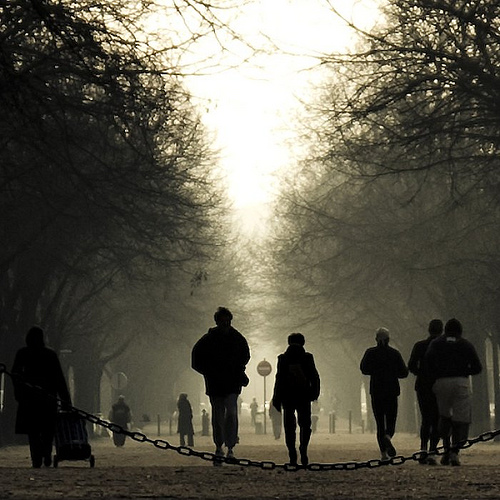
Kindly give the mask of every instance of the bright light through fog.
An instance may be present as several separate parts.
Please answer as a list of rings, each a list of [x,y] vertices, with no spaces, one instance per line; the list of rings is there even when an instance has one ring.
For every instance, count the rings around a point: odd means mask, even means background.
[[[216,144],[221,152],[221,166],[228,176],[229,194],[237,209],[265,203],[271,200],[277,189],[277,180],[271,175],[279,169],[291,167],[295,161],[292,144],[294,114],[298,108],[298,98],[306,98],[308,86],[320,75],[318,71],[307,69],[317,65],[314,55],[342,50],[352,42],[352,32],[332,13],[328,3],[341,10],[343,14],[361,24],[373,19],[374,1],[351,2],[343,0],[327,2],[319,0],[262,0],[244,8],[245,15],[240,18],[235,30],[245,34],[247,41],[259,40],[259,33],[265,33],[281,50],[252,59],[251,64],[214,75],[190,78],[188,83],[193,94],[209,103],[204,118],[205,123],[216,132]]]

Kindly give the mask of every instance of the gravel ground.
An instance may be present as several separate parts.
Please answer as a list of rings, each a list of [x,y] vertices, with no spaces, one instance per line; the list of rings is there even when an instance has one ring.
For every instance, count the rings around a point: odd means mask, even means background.
[[[219,468],[198,458],[181,455],[172,450],[161,450],[148,443],[140,443],[128,439],[124,447],[116,449],[109,438],[103,437],[90,442],[97,463],[92,469],[87,461],[61,462],[58,468],[31,469],[28,446],[14,446],[0,449],[0,499],[138,499],[325,499],[500,499],[500,444],[496,442],[480,443],[462,452],[462,467],[424,466],[412,460],[403,464],[356,470],[322,471],[301,470],[292,472],[281,469],[268,470],[252,467],[225,464]],[[361,461],[378,458],[375,436],[371,434],[328,433],[321,431],[313,435],[310,450],[310,461],[316,463],[331,463]],[[282,439],[276,440],[270,435],[255,435],[248,429],[243,429],[240,438],[241,444],[235,449],[237,457],[283,464],[287,460],[286,450]],[[418,437],[399,433],[393,440],[399,454],[409,456],[418,449]],[[195,449],[202,451],[214,451],[210,437],[195,438]],[[176,446],[178,436],[160,436]],[[152,439],[158,439],[153,428],[143,430]]]

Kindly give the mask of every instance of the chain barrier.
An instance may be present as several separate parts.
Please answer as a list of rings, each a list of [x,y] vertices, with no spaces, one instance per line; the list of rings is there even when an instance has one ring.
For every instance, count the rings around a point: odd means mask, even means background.
[[[65,410],[72,412],[91,423],[101,426],[116,434],[123,434],[135,441],[142,443],[148,443],[161,450],[172,450],[183,456],[191,456],[218,464],[224,463],[246,467],[256,467],[266,470],[282,469],[286,471],[296,471],[300,470],[321,471],[355,470],[366,468],[374,468],[391,465],[396,466],[401,465],[408,461],[419,461],[435,455],[444,455],[444,446],[439,447],[434,451],[418,451],[407,456],[399,455],[386,459],[372,459],[365,461],[354,461],[331,463],[311,463],[306,466],[287,463],[279,464],[272,461],[260,461],[241,458],[220,456],[206,451],[198,451],[186,446],[176,446],[163,439],[152,439],[143,433],[126,429],[117,424],[110,422],[78,408],[66,405]],[[458,444],[458,448],[465,449],[476,444],[493,440],[500,434],[500,430],[486,431],[475,438],[468,439]],[[49,393],[40,387],[24,381],[21,377],[8,371],[4,364],[0,364],[0,373],[4,373],[10,376],[12,380],[16,379],[27,386],[43,393],[48,397],[56,400],[64,406],[64,402]]]

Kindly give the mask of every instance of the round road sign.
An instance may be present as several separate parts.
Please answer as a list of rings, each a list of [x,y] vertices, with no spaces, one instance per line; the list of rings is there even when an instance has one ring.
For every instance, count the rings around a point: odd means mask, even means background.
[[[270,363],[264,359],[264,360],[260,362],[257,366],[257,371],[259,375],[263,376],[267,376],[271,373],[272,369],[272,367]]]

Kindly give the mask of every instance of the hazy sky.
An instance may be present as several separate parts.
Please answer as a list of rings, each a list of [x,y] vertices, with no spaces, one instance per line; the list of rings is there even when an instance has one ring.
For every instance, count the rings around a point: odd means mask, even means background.
[[[244,209],[270,201],[277,187],[276,180],[272,175],[278,168],[291,166],[294,161],[294,156],[287,141],[293,141],[293,130],[289,128],[298,105],[297,97],[307,98],[308,83],[318,77],[317,71],[306,71],[317,62],[312,56],[341,49],[351,43],[352,35],[331,11],[329,3],[362,24],[374,17],[374,0],[368,0],[258,0],[246,8],[237,21],[236,30],[245,34],[245,39],[259,44],[263,43],[260,33],[267,35],[283,50],[296,55],[285,55],[277,51],[257,57],[243,67],[204,77],[193,77],[187,82],[193,93],[206,101],[204,121],[217,134],[216,146],[222,150],[221,166],[228,175],[229,193],[237,209]]]

